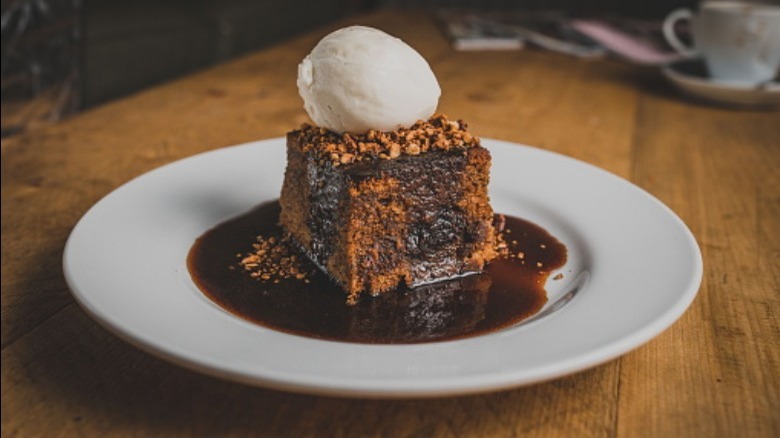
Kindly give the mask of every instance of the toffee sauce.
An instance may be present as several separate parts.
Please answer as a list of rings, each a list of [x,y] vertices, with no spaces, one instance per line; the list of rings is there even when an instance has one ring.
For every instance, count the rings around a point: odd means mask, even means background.
[[[374,297],[366,296],[353,306],[346,305],[346,294],[322,272],[312,268],[307,281],[296,279],[278,279],[278,283],[252,278],[239,264],[239,254],[249,253],[257,235],[281,237],[283,231],[278,224],[279,202],[269,202],[259,206],[249,212],[220,224],[197,239],[188,256],[188,269],[195,283],[206,296],[235,315],[265,327],[297,335],[337,341],[378,344],[407,344],[459,339],[481,335],[511,326],[539,311],[547,300],[544,284],[552,271],[564,265],[567,257],[566,247],[541,227],[519,218],[504,216],[506,239],[513,257],[498,259],[489,264],[485,272],[412,288],[402,288]]]

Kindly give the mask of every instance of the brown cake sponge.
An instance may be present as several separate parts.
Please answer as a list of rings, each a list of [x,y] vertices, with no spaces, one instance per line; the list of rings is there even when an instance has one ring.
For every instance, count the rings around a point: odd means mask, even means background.
[[[362,293],[377,295],[402,285],[415,286],[481,271],[486,263],[497,256],[493,213],[487,193],[491,156],[476,137],[471,135],[462,121],[451,121],[441,114],[428,120],[390,132],[370,131],[364,135],[338,134],[309,125],[287,134],[287,165],[280,201],[281,206],[280,223],[310,258],[347,292],[347,303],[355,303]]]

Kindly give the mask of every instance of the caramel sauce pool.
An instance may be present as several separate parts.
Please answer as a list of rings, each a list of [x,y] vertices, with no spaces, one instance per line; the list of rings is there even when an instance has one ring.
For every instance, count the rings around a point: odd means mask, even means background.
[[[540,310],[547,300],[544,286],[551,272],[565,264],[567,253],[565,246],[541,227],[522,219],[505,216],[506,239],[513,254],[522,253],[522,258],[503,258],[492,262],[483,273],[413,288],[402,288],[374,297],[366,296],[353,306],[345,305],[346,294],[324,274],[312,267],[314,274],[307,277],[308,281],[293,279],[280,279],[278,283],[254,279],[239,265],[237,255],[251,252],[257,235],[281,237],[282,231],[278,224],[279,202],[269,202],[261,205],[249,212],[220,224],[197,239],[188,256],[188,269],[195,283],[206,296],[235,315],[265,327],[285,332],[314,338],[357,343],[388,344],[419,343],[467,338],[503,329],[527,318]]]

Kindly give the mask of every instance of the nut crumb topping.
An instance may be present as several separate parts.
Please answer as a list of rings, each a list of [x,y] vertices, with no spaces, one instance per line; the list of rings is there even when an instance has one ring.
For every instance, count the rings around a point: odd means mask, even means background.
[[[261,281],[277,283],[283,279],[296,279],[309,283],[308,277],[314,274],[308,263],[303,259],[305,256],[298,254],[287,236],[280,238],[272,236],[266,237],[261,235],[256,237],[256,243],[252,244],[253,250],[246,254],[236,254],[240,259],[239,264],[251,277]]]
[[[348,133],[340,134],[308,124],[303,124],[300,129],[290,132],[289,136],[296,137],[303,152],[314,152],[322,159],[329,161],[335,166],[343,165],[370,159],[395,159],[402,155],[419,155],[430,151],[465,150],[479,145],[479,138],[467,132],[467,124],[461,120],[455,121],[450,120],[444,115],[438,114],[425,121],[419,121],[409,128],[401,128],[388,132],[371,130],[364,134],[358,135]]]

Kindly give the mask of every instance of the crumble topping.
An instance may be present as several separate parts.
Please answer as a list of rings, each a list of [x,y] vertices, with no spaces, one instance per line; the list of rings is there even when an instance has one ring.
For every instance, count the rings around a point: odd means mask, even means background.
[[[302,255],[298,254],[287,236],[279,238],[273,236],[267,237],[261,235],[256,237],[256,243],[252,244],[253,250],[245,254],[236,254],[240,259],[239,264],[251,277],[261,281],[277,283],[283,279],[297,279],[308,283],[313,271],[303,259]]]
[[[394,159],[402,155],[417,155],[434,150],[446,151],[451,150],[465,150],[479,145],[479,138],[469,133],[465,122],[461,120],[454,121],[441,114],[436,114],[426,121],[419,121],[409,128],[400,128],[387,132],[372,130],[360,135],[347,133],[339,134],[326,129],[308,124],[303,124],[300,129],[293,131],[289,135],[296,137],[304,152],[314,152],[325,161],[329,161],[335,166],[357,162],[369,159]]]

